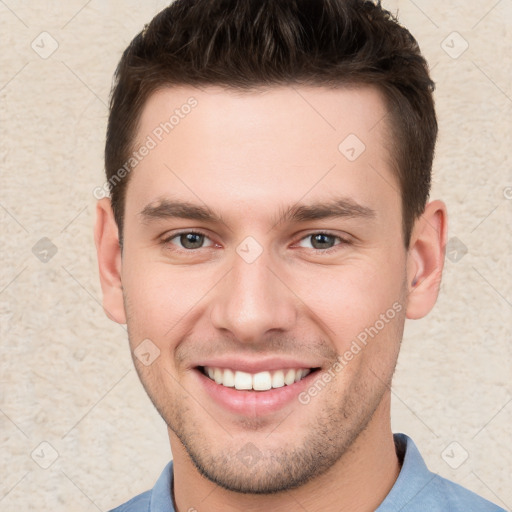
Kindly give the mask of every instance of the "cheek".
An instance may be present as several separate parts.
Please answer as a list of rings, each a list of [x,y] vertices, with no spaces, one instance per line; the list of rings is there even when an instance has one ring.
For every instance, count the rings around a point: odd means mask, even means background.
[[[123,282],[128,322],[132,331],[158,342],[173,337],[173,331],[179,331],[180,324],[188,315],[192,314],[208,291],[208,282],[207,275],[203,272],[202,280],[192,276],[190,270],[173,268],[160,262],[151,262],[149,258],[140,257],[131,261],[126,261]]]
[[[325,333],[336,345],[338,352],[342,352],[359,336],[364,341],[369,329],[375,336],[374,326],[384,336],[393,329],[398,322],[399,313],[405,309],[402,295],[404,271],[401,262],[387,263],[382,260],[372,260],[366,261],[355,261],[350,264],[318,270],[303,277],[297,294],[321,322],[326,331]]]

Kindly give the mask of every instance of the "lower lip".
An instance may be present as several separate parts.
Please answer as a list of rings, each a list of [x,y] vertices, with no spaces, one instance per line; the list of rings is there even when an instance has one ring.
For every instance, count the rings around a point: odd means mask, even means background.
[[[310,373],[298,382],[278,388],[273,388],[266,391],[237,390],[234,388],[224,386],[217,383],[202,373],[202,371],[195,369],[201,383],[206,391],[219,405],[233,413],[249,417],[256,417],[278,411],[295,400],[298,402],[298,395],[307,388],[311,379],[316,377],[316,371]]]

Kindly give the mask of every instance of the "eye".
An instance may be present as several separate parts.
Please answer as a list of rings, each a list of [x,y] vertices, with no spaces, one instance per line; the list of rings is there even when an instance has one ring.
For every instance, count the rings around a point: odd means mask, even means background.
[[[299,246],[304,247],[310,248],[324,252],[329,252],[329,249],[334,249],[338,245],[348,244],[350,242],[344,239],[339,236],[327,233],[321,232],[309,234],[305,237],[299,242]],[[336,244],[337,239],[340,243]]]
[[[207,236],[201,233],[193,231],[184,231],[186,232],[175,233],[168,237],[163,240],[163,243],[166,244],[179,245],[181,249],[189,250],[200,249],[198,248],[213,246],[214,244]],[[210,242],[206,245],[204,245],[206,241]],[[173,241],[177,239],[177,243]]]

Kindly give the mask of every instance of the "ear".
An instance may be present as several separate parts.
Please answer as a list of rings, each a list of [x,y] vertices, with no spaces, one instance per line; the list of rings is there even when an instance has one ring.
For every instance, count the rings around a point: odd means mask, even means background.
[[[101,286],[103,294],[103,307],[105,312],[110,319],[118,323],[122,324],[126,323],[126,317],[124,308],[121,277],[121,249],[119,241],[119,235],[117,223],[116,223],[109,198],[104,198],[98,201],[96,208],[97,217],[95,226],[94,235],[98,261]]]
[[[418,319],[427,315],[433,308],[438,296],[444,264],[447,233],[447,213],[446,206],[440,199],[428,203],[424,212],[417,220],[413,229],[407,258],[408,298],[406,312],[406,317],[410,319]]]

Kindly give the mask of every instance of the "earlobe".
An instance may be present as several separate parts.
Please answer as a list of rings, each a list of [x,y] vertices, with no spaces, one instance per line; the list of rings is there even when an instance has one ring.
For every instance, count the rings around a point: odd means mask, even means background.
[[[442,201],[434,200],[427,205],[423,214],[416,222],[412,234],[407,259],[408,295],[406,314],[407,318],[416,319],[424,317],[432,310],[438,297],[444,264],[447,233],[447,213],[446,206]]]
[[[94,235],[98,261],[100,279],[103,296],[103,305],[105,312],[110,319],[118,323],[122,324],[126,323],[126,317],[124,308],[121,275],[121,250],[119,242],[119,234],[117,224],[115,220],[109,198],[104,198],[98,201],[96,209],[97,214]]]

